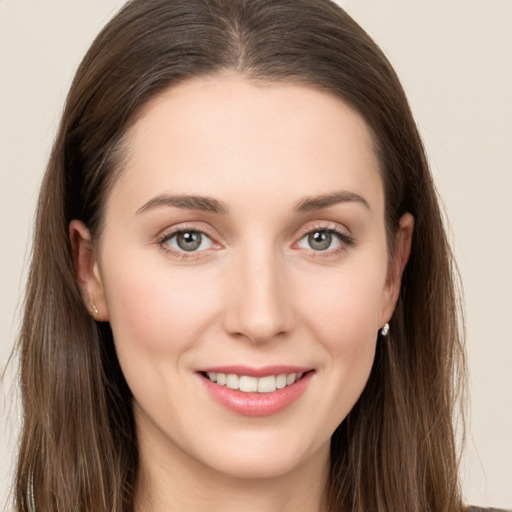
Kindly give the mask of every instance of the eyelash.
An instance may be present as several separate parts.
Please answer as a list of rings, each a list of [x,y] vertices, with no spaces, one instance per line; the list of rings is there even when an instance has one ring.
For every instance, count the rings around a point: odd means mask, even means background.
[[[306,237],[311,234],[319,232],[329,233],[338,239],[340,244],[337,248],[329,250],[317,251],[310,249],[312,257],[317,258],[329,258],[340,254],[346,251],[350,247],[355,245],[355,238],[350,234],[332,225],[318,224],[311,227],[306,228],[300,235],[299,239],[294,245],[298,244],[300,242]]]
[[[313,233],[320,232],[329,233],[337,238],[340,243],[339,247],[330,250],[318,251],[310,249],[313,257],[319,257],[323,258],[335,256],[347,250],[347,248],[355,245],[355,240],[352,235],[336,227],[317,224],[313,227],[309,227],[300,234],[298,241],[293,244],[296,245],[309,235]],[[207,237],[211,240],[213,245],[219,245],[214,241],[214,237],[210,234],[206,230],[191,226],[184,226],[170,232],[164,233],[158,238],[157,243],[166,254],[170,254],[175,258],[179,260],[193,260],[197,258],[202,251],[179,251],[174,249],[169,246],[168,242],[173,238],[181,233],[193,232],[198,233]]]
[[[219,245],[214,242],[214,238],[207,230],[185,225],[179,228],[163,234],[158,238],[157,243],[164,252],[171,255],[178,260],[193,260],[197,258],[202,251],[178,251],[169,246],[168,242],[173,238],[181,233],[193,232],[198,233],[207,237],[211,240],[214,245]]]

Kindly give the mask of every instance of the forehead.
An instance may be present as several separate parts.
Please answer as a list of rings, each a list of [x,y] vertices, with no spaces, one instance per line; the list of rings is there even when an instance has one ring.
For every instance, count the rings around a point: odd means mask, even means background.
[[[270,207],[277,201],[283,203],[308,195],[322,194],[341,189],[367,196],[378,211],[383,209],[382,186],[370,131],[360,115],[335,96],[304,85],[251,82],[241,76],[196,79],[169,89],[152,100],[144,107],[126,136],[126,152],[120,177],[114,188],[111,199],[121,195],[127,200],[142,204],[152,195],[167,193],[197,194],[213,196],[227,202],[256,203]]]

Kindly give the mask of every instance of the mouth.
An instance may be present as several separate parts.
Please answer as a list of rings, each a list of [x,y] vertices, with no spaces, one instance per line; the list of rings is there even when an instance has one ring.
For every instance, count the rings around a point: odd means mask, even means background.
[[[208,372],[199,372],[203,377],[219,386],[224,386],[230,389],[248,393],[272,393],[278,390],[287,388],[301,379],[307,374],[314,370],[310,370],[305,372],[281,373],[259,377],[248,375],[238,375],[234,373]]]
[[[240,366],[204,369],[197,372],[209,395],[218,403],[232,412],[246,416],[270,416],[286,409],[294,403],[298,401],[308,388],[314,374],[315,370],[302,367],[278,366],[257,369]]]

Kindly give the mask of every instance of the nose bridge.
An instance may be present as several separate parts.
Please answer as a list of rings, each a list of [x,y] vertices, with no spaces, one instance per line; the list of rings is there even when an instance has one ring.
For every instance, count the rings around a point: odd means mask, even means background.
[[[230,282],[231,294],[230,304],[226,313],[226,329],[232,334],[240,335],[249,339],[254,342],[260,342],[271,341],[275,336],[285,334],[292,328],[293,318],[291,299],[286,283],[286,271],[283,259],[271,244],[259,244],[239,251],[233,263]]]

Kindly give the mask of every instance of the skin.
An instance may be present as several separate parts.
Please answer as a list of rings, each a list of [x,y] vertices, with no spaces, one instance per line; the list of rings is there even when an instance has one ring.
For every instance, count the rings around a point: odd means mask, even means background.
[[[378,331],[392,316],[410,247],[414,219],[406,213],[396,234],[394,257],[389,257],[385,230],[383,185],[368,128],[360,116],[336,97],[304,86],[289,84],[256,84],[236,75],[193,80],[165,92],[148,103],[129,133],[125,165],[106,203],[104,228],[93,246],[88,228],[78,221],[71,222],[70,232],[78,278],[90,310],[97,320],[111,322],[119,361],[133,394],[141,462],[136,504],[139,510],[214,510],[318,511],[323,509],[323,490],[328,474],[330,437],[361,395],[373,363]],[[197,368],[238,363],[255,367],[277,364],[301,365],[315,370],[308,387],[298,400],[277,414],[257,418],[234,413],[212,399],[206,392]],[[142,208],[161,194],[208,196],[222,202],[228,211],[224,214],[166,205]],[[363,200],[348,200],[318,209],[298,213],[295,206],[306,198],[341,191],[359,195]],[[207,233],[198,252],[184,252],[170,236],[177,228]],[[308,232],[340,231],[326,251],[311,245]]]

